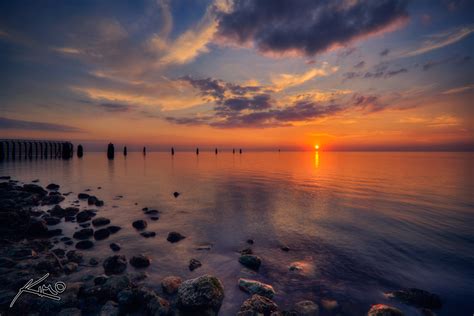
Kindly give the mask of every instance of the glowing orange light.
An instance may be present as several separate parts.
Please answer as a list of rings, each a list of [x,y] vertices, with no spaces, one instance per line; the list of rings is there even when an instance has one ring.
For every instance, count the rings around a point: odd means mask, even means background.
[[[315,150],[319,150],[319,145],[316,145],[314,146]]]

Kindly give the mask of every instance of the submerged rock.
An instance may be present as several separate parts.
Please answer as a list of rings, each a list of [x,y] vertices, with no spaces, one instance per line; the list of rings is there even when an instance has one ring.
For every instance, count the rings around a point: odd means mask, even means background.
[[[149,266],[151,261],[148,257],[142,254],[139,255],[135,256],[134,256],[130,259],[130,263],[133,267],[138,268],[144,268]]]
[[[314,302],[309,300],[305,300],[297,303],[296,303],[294,308],[296,312],[297,312],[299,316],[318,316],[319,314],[319,306]]]
[[[178,292],[177,305],[180,310],[191,315],[217,315],[222,303],[224,296],[224,290],[222,284],[215,276],[205,275],[194,279],[184,281],[179,287]]]
[[[439,296],[423,290],[415,288],[410,288],[387,293],[388,297],[396,299],[406,304],[411,305],[418,307],[433,309],[440,309],[442,306],[442,302]]]
[[[73,234],[73,238],[81,240],[84,240],[89,238],[93,236],[93,229],[89,228],[85,228],[78,231],[77,231]]]
[[[107,229],[109,230],[110,234],[113,234],[117,232],[122,228],[118,226],[115,226],[111,225],[113,226],[108,226]]]
[[[145,232],[141,232],[140,235],[146,238],[148,238],[155,237],[156,235],[156,233],[151,231],[143,231]]]
[[[163,291],[164,292],[171,295],[176,293],[177,292],[179,287],[183,281],[182,280],[180,277],[174,276],[167,276],[169,277],[165,277],[162,281],[161,284]]]
[[[275,291],[272,286],[255,280],[240,278],[238,281],[238,285],[240,289],[248,293],[252,294],[256,294],[270,298],[271,298],[275,295]]]
[[[53,183],[49,184],[46,187],[46,189],[51,190],[57,190],[61,187],[57,184]]]
[[[104,226],[110,224],[110,220],[108,218],[102,217],[97,217],[92,220],[92,225],[97,227],[98,226]]]
[[[372,306],[368,312],[367,316],[403,316],[404,314],[398,309],[394,307],[382,304],[375,304],[377,305],[372,305]]]
[[[40,219],[31,218],[31,219],[27,232],[28,235],[34,237],[40,237],[45,236],[48,234],[48,230],[46,222],[44,220]]]
[[[145,229],[147,226],[147,222],[143,220],[137,220],[133,222],[132,225],[135,229],[140,230]]]
[[[81,263],[83,260],[83,254],[80,252],[73,250],[71,250],[66,253],[66,255],[67,259],[72,262],[79,263]]]
[[[78,213],[77,212],[76,219],[78,223],[81,223],[89,220],[93,217],[96,216],[96,212],[92,210],[85,210]]]
[[[177,232],[171,232],[168,234],[167,241],[168,241],[172,243],[178,242],[186,237]]]
[[[255,255],[245,254],[246,255],[241,255],[239,259],[239,262],[246,267],[253,270],[258,271],[259,268],[261,264],[261,258]]]
[[[110,246],[111,250],[115,252],[120,251],[121,248],[119,244],[117,243],[112,243],[108,246]]]
[[[202,266],[202,264],[199,260],[195,259],[191,259],[189,263],[189,270],[192,271],[193,271],[198,268]]]
[[[179,197],[180,193],[178,192],[174,192],[173,195],[175,198]]]
[[[278,305],[270,299],[266,297],[255,294],[255,295],[248,299],[242,304],[237,316],[255,316],[259,315],[265,316],[269,316],[273,315],[278,312]]]
[[[78,249],[89,249],[93,247],[94,245],[94,243],[92,241],[88,240],[82,240],[77,243],[76,243],[75,247]]]
[[[84,200],[89,198],[90,196],[89,194],[85,193],[79,193],[78,195],[78,199]]]
[[[103,229],[99,229],[94,232],[94,239],[97,240],[102,240],[108,238],[110,235],[110,233],[108,229],[106,228],[101,228]]]
[[[126,270],[127,265],[127,261],[125,256],[121,255],[115,255],[107,258],[103,263],[104,270],[106,275],[119,274]]]

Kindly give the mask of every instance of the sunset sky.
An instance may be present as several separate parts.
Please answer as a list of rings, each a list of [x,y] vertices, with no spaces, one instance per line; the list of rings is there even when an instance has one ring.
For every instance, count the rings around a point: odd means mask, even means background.
[[[64,139],[94,147],[109,141],[138,148],[145,144],[151,148],[240,147],[251,149],[312,149],[317,143],[324,150],[474,150],[474,1],[424,0],[415,1],[393,0],[338,0],[334,1],[284,0],[227,1],[223,0],[36,1],[2,1],[0,7],[0,138]]]

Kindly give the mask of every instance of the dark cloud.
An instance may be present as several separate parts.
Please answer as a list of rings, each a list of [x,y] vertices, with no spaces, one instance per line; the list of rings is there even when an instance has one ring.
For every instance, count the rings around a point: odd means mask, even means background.
[[[400,68],[400,69],[388,71],[385,73],[385,77],[387,78],[392,77],[399,74],[408,72],[409,71],[405,68]]]
[[[354,94],[352,97],[352,103],[354,107],[363,110],[367,112],[375,112],[380,111],[386,108],[388,105],[384,103],[380,102],[379,98],[376,96],[371,95],[367,96],[359,94]]]
[[[81,129],[71,126],[59,124],[49,123],[30,121],[18,120],[0,117],[0,129],[7,129],[30,130],[54,131],[61,132],[78,132],[82,131]]]
[[[343,80],[349,80],[357,78],[364,78],[368,79],[373,78],[377,79],[380,78],[390,78],[399,74],[408,72],[408,69],[404,68],[389,70],[389,64],[385,63],[381,63],[374,66],[371,70],[364,73],[362,72],[347,72],[343,74]],[[355,65],[354,68],[359,68],[359,64]]]
[[[116,103],[102,103],[98,105],[109,112],[128,112],[130,109],[131,111],[132,106],[126,104]]]
[[[251,1],[247,0],[235,0],[231,12],[218,12],[218,35],[223,38],[241,44],[253,43],[260,51],[274,53],[297,52],[310,56],[326,50],[336,45],[343,45],[356,39],[384,29],[393,23],[408,16],[406,8],[408,2],[404,0],[364,0],[352,2],[347,1],[281,0],[276,1],[260,0]]]
[[[387,56],[390,52],[390,50],[389,49],[385,49],[379,53],[381,57],[382,56]]]
[[[355,65],[354,64],[354,68],[359,69],[364,67],[365,65],[365,61],[361,61]]]
[[[435,60],[430,60],[424,64],[423,63],[422,69],[425,71],[429,70],[435,67],[440,65],[452,63],[456,65],[462,65],[470,62],[472,58],[468,55],[460,57],[458,56]]]

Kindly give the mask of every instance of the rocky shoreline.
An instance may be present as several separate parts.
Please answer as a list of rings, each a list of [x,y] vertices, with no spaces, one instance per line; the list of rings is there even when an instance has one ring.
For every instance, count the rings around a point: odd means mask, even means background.
[[[35,183],[22,184],[3,175],[0,179],[0,273],[2,280],[2,287],[0,291],[0,315],[7,315],[174,315],[218,315],[225,296],[225,289],[220,280],[213,275],[203,275],[193,279],[183,280],[177,276],[166,276],[158,286],[144,285],[147,276],[144,271],[153,263],[145,254],[137,253],[129,258],[119,254],[121,247],[116,243],[110,243],[110,255],[81,251],[93,248],[96,242],[105,242],[110,235],[118,233],[122,228],[109,219],[99,215],[101,209],[106,203],[97,197],[85,192],[77,193],[77,198],[67,208],[59,205],[72,192],[60,193],[60,185],[52,183],[44,188]],[[250,295],[242,304],[237,315],[242,316],[265,315],[270,316],[351,315],[341,309],[336,301],[299,301],[290,310],[283,310],[272,300],[277,291],[270,285],[251,279],[239,278],[235,285]],[[71,275],[86,267],[94,267],[96,273],[84,275],[80,281],[69,283],[58,301],[26,293],[10,308],[12,300],[18,292],[30,279],[37,280],[49,273],[47,284],[53,284],[65,275]],[[388,299],[418,308],[420,315],[435,315],[431,310],[442,308],[442,302],[437,295],[418,289],[403,289],[385,294]],[[257,273],[264,260],[252,251],[253,240],[247,240],[248,247],[242,250],[237,260],[244,267]],[[368,316],[379,316],[404,315],[397,307],[381,304],[373,304],[367,312]],[[138,219],[130,224],[143,238],[153,238],[156,232],[147,230],[147,221]],[[64,236],[62,229],[49,227],[62,223],[78,227],[71,236]],[[171,231],[166,240],[171,243],[177,243],[187,237],[180,233]],[[159,212],[145,207],[141,210],[152,220],[159,220]],[[198,259],[190,259],[189,270],[193,271],[200,268],[202,264]],[[281,251],[291,251],[288,247],[282,245]],[[179,192],[173,192],[174,198],[178,198]],[[289,270],[300,268],[296,265]]]

